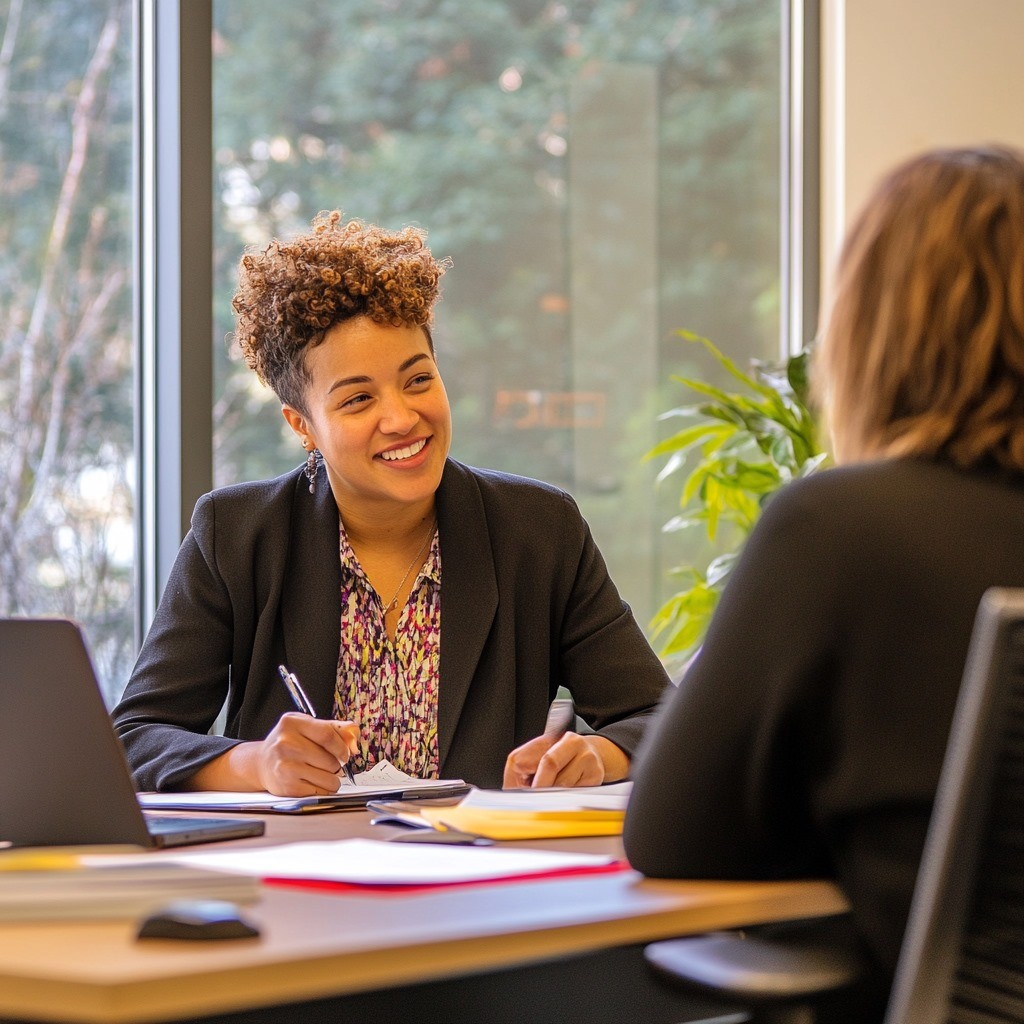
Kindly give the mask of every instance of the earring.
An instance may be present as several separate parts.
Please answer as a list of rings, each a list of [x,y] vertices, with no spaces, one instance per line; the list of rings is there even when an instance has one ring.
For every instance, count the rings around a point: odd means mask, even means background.
[[[315,493],[315,484],[318,467],[318,459],[320,456],[319,450],[315,447],[309,451],[304,472],[309,482],[309,491],[311,494]]]

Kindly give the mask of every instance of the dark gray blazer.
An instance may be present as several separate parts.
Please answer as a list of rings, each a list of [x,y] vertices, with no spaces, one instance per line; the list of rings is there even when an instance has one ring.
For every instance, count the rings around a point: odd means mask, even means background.
[[[449,459],[436,497],[442,566],[438,738],[441,777],[462,778],[481,787],[500,787],[507,753],[543,730],[547,709],[560,684],[570,689],[582,719],[631,755],[667,683],[665,671],[612,583],[601,555],[572,497],[552,486],[519,477],[473,469]],[[236,485],[204,495],[197,504],[156,615],[114,719],[139,790],[172,789],[238,742],[264,738],[283,713],[293,709],[276,669],[282,662],[297,674],[316,709],[327,715],[333,706],[341,621],[338,511],[323,471],[311,496],[303,474],[294,471],[276,479]],[[208,733],[226,700],[225,736]]]

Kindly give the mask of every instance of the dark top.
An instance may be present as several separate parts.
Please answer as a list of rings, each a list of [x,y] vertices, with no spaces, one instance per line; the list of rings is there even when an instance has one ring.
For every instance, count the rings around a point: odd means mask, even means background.
[[[908,459],[837,468],[789,485],[774,497],[752,533],[724,593],[698,657],[664,707],[637,756],[624,837],[628,860],[646,875],[676,878],[761,879],[825,876],[838,880],[851,902],[855,923],[877,962],[876,981],[887,990],[894,971],[976,611],[988,586],[1024,586],[1024,483]]]
[[[543,731],[547,710],[560,684],[570,689],[581,718],[631,755],[668,681],[664,669],[614,586],[587,525],[569,494],[537,481],[469,468],[449,459],[436,497],[442,570],[440,679],[438,703],[439,764],[442,778],[462,778],[481,787],[500,787],[507,753]],[[139,790],[172,789],[239,741],[264,738],[291,704],[276,667],[285,663],[299,678],[315,709],[333,708],[341,629],[339,515],[324,472],[312,496],[300,471],[271,480],[235,485],[200,498],[125,694],[112,714]],[[207,734],[226,700],[226,736]]]

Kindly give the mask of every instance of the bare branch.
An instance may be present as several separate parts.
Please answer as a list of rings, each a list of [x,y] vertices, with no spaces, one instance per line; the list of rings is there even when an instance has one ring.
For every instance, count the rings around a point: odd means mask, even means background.
[[[69,343],[62,347],[52,378],[46,432],[38,465],[34,475],[32,493],[22,514],[23,518],[31,518],[44,495],[48,494],[50,478],[56,466],[61,444],[70,427],[64,422],[67,411],[66,396],[70,366],[75,355],[83,348],[85,343],[98,335],[106,309],[123,287],[127,278],[126,268],[117,268],[109,274],[83,314]]]
[[[57,276],[86,162],[96,106],[100,97],[99,84],[113,62],[120,29],[121,5],[115,5],[102,29],[85,74],[72,116],[72,133],[70,157],[66,166],[42,265],[31,316],[21,345],[18,384],[12,407],[23,425],[31,421],[30,413],[38,403],[37,384],[40,374],[40,350]],[[19,511],[24,502],[30,451],[38,449],[41,439],[38,428],[15,447],[7,468],[2,520],[0,524],[0,543],[13,544]]]
[[[9,99],[9,77],[20,23],[23,4],[22,0],[10,0],[8,8],[7,20],[4,28],[2,44],[0,42],[0,121],[6,117]]]

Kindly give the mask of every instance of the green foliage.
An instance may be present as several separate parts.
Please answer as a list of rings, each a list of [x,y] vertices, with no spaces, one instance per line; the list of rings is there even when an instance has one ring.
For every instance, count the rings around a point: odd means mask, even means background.
[[[663,637],[660,652],[664,657],[689,655],[699,646],[724,586],[737,559],[742,540],[750,533],[767,500],[785,483],[817,470],[828,458],[819,441],[816,421],[808,406],[807,350],[789,358],[782,367],[755,361],[752,374],[745,373],[706,338],[681,330],[678,335],[705,348],[728,374],[743,385],[743,392],[729,392],[700,380],[675,376],[671,378],[702,397],[697,403],[677,407],[661,415],[658,419],[682,418],[686,425],[647,452],[646,459],[668,457],[657,478],[658,484],[673,474],[685,472],[679,503],[681,511],[662,527],[667,532],[702,527],[710,542],[721,542],[724,525],[737,543],[716,555],[703,570],[690,565],[674,570],[687,584],[660,607],[651,625],[654,638]]]

